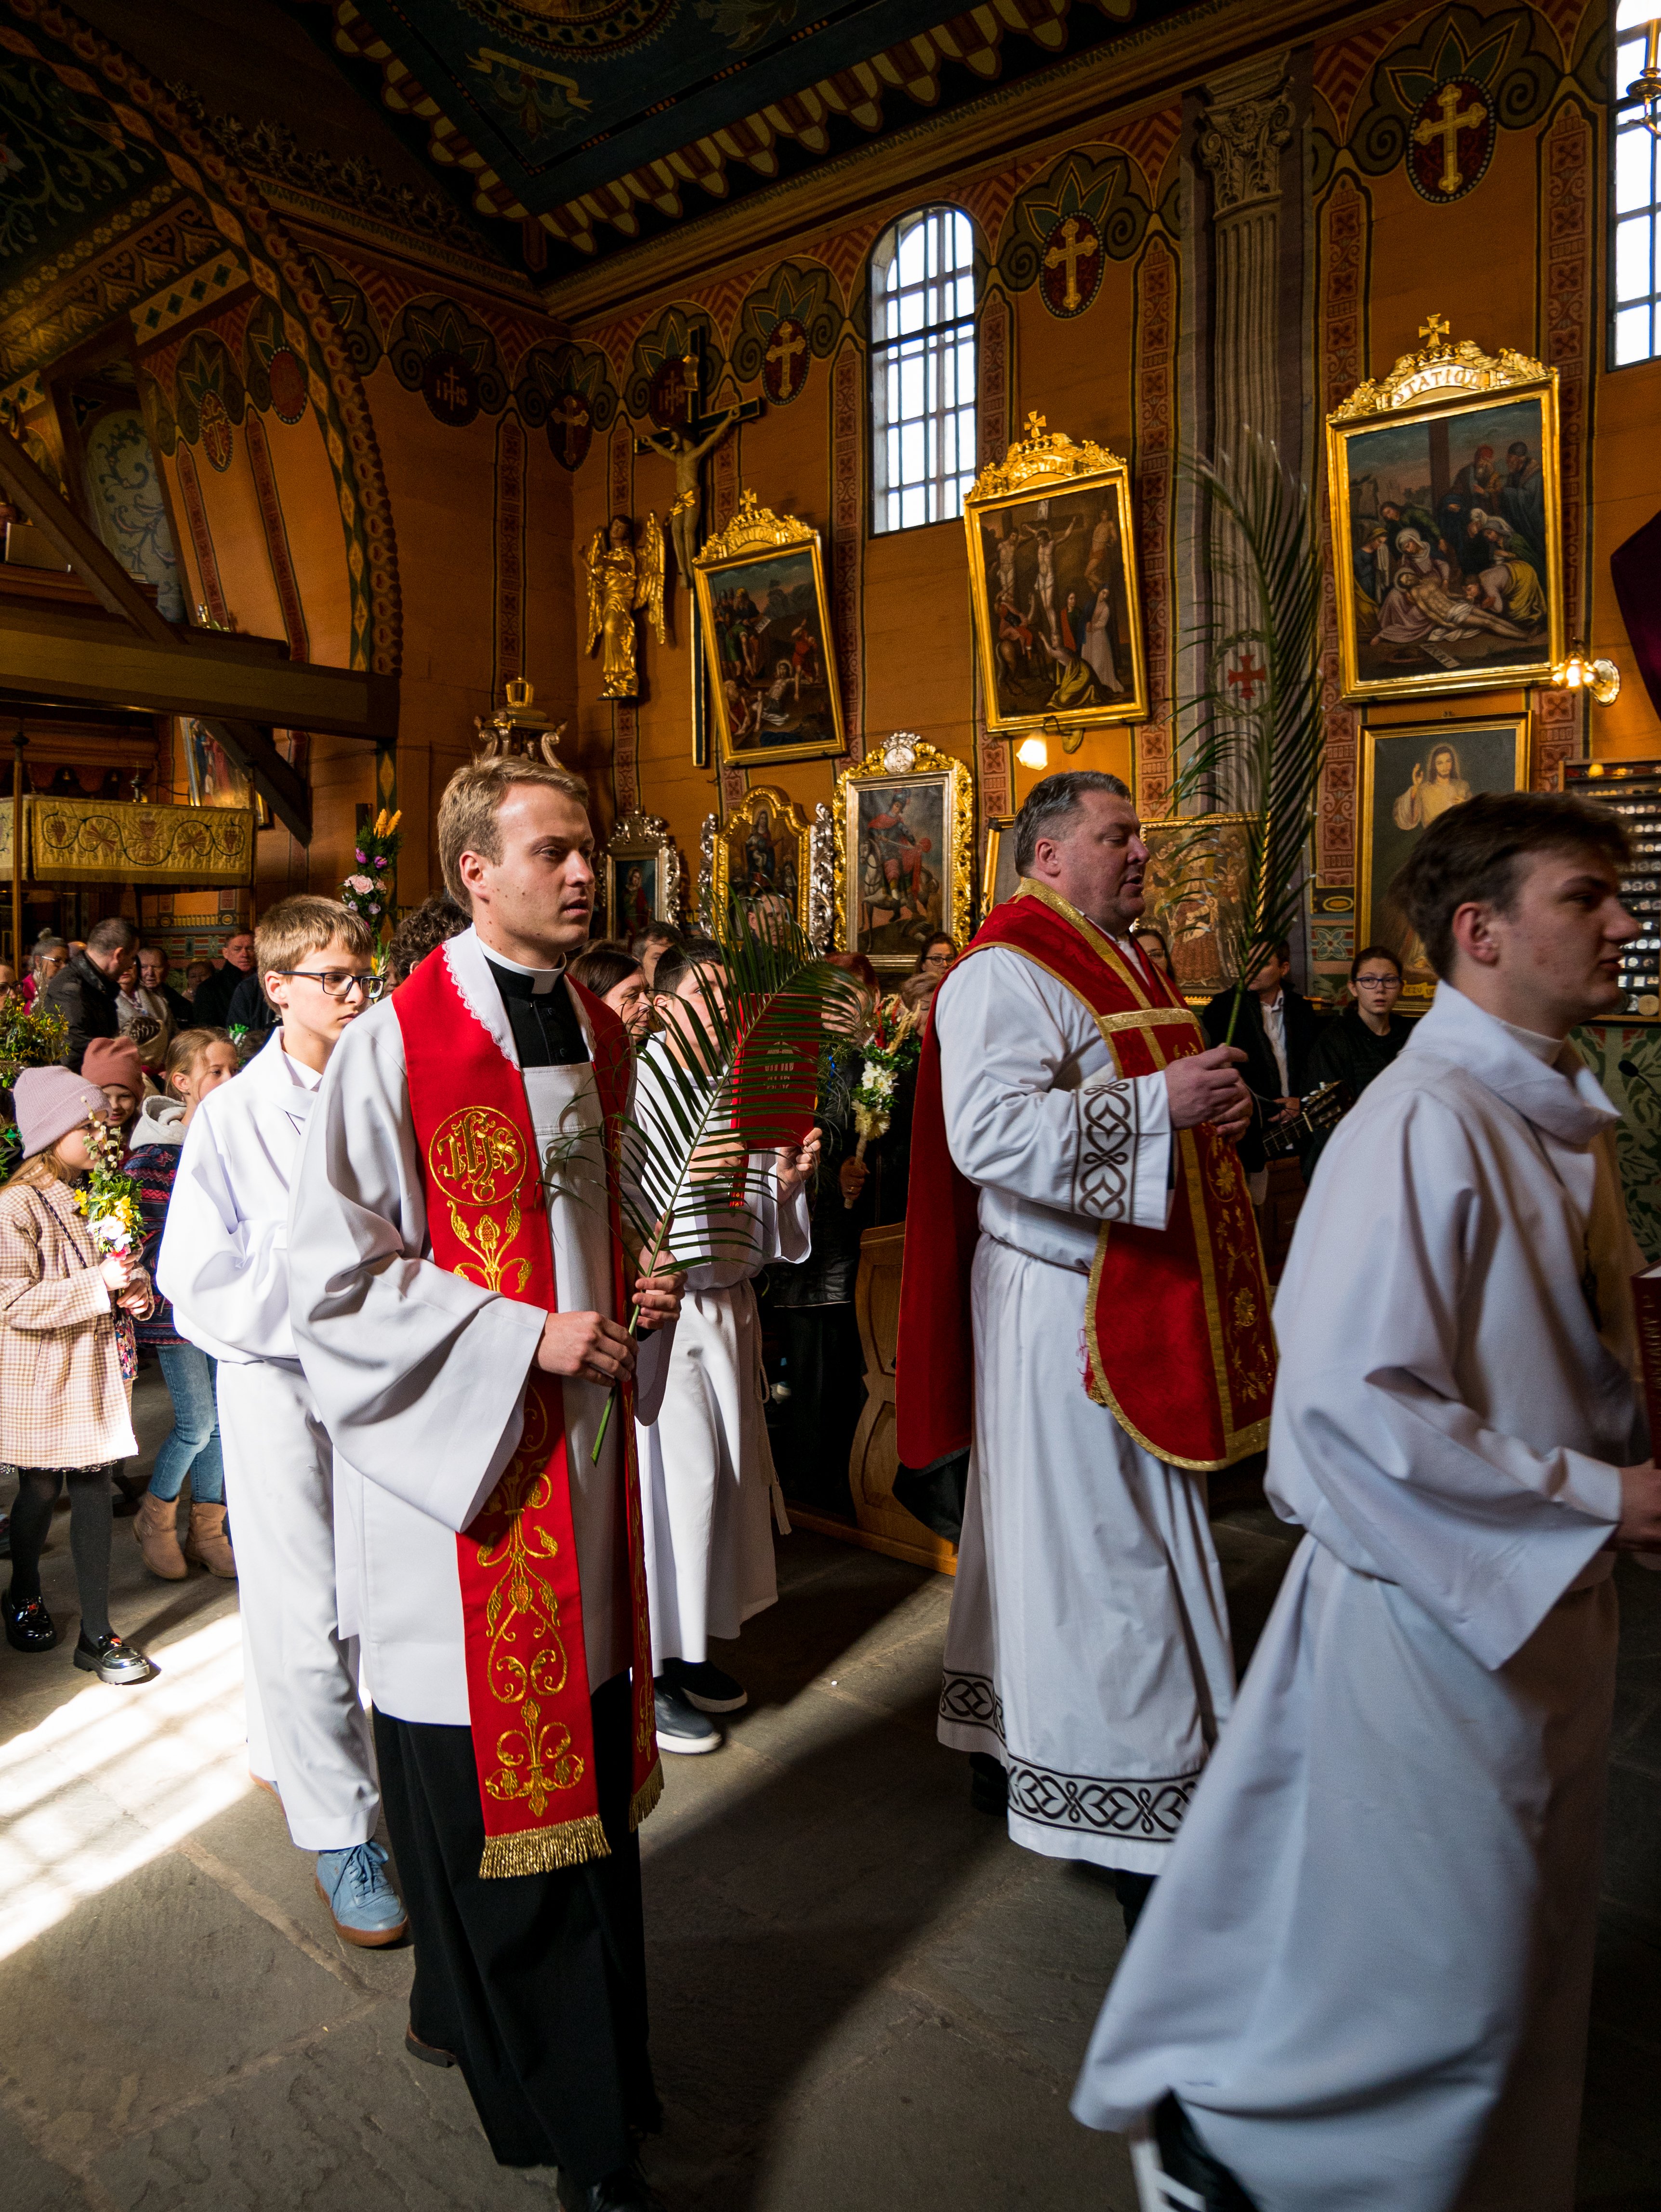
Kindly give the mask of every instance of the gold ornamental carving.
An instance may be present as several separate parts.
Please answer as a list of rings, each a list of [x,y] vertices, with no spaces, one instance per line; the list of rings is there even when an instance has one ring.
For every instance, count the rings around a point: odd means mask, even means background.
[[[1399,356],[1388,375],[1359,385],[1327,418],[1335,422],[1409,407],[1440,394],[1497,391],[1516,386],[1555,381],[1555,374],[1538,361],[1506,347],[1491,356],[1469,339],[1451,342],[1450,326],[1441,315],[1432,313],[1418,333],[1428,342],[1420,351]]]
[[[754,491],[747,488],[741,491],[737,511],[724,530],[708,538],[698,552],[697,565],[702,567],[745,552],[794,545],[817,539],[818,533],[812,526],[792,516],[781,516],[758,504]]]
[[[1002,460],[989,465],[980,474],[968,498],[972,501],[984,501],[1113,470],[1123,470],[1127,465],[1109,449],[1087,440],[1076,444],[1065,432],[1049,432],[1044,416],[1033,410],[1026,417],[1026,437],[1011,447]]]

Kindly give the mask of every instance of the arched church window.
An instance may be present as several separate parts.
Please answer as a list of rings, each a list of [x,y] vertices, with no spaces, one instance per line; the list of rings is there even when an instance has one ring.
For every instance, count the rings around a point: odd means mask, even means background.
[[[880,238],[871,262],[872,528],[878,534],[958,518],[976,473],[977,276],[973,226],[966,214],[948,205],[916,210],[897,221]]]
[[[1615,23],[1611,209],[1612,234],[1610,363],[1616,367],[1651,359],[1661,353],[1661,146],[1652,125],[1661,126],[1661,99],[1633,93],[1635,80],[1658,66],[1658,0],[1620,0]]]

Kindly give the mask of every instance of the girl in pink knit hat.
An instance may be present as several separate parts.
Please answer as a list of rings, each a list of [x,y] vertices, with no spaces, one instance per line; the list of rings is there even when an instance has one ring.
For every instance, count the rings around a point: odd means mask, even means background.
[[[74,1185],[94,1164],[87,1133],[92,1121],[109,1119],[110,1105],[97,1084],[60,1066],[22,1070],[15,1080],[14,1103],[24,1160],[0,1193],[0,1461],[15,1468],[20,1483],[11,1523],[12,1579],[0,1606],[6,1639],[18,1651],[44,1652],[59,1638],[40,1595],[40,1562],[57,1497],[67,1482],[70,1503],[70,1540],[82,1616],[74,1664],[112,1686],[143,1683],[155,1671],[143,1654],[113,1632],[107,1613],[112,1521],[110,1479],[114,1462],[137,1451],[129,1408],[134,1370],[133,1319],[149,1315],[154,1300],[149,1278],[133,1254],[100,1252],[74,1201]]]

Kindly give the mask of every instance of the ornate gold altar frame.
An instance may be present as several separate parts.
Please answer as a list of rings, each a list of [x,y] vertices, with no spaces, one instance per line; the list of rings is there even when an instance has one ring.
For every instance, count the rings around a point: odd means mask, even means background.
[[[1028,415],[1028,436],[981,473],[964,507],[975,627],[989,732],[1013,733],[1044,729],[1072,731],[1147,718],[1147,676],[1128,465],[1103,447],[1047,430],[1042,415]],[[1074,592],[1076,623],[1081,631],[1092,602],[1104,588],[1116,623],[1110,644],[1119,693],[1107,694],[1095,667],[1083,658],[1081,635],[1068,647],[1063,633],[1069,587]],[[1031,578],[1026,599],[1001,617],[1001,549],[1025,533],[1037,544],[1039,532],[1049,538],[1050,600],[1043,605],[1043,563]],[[1008,563],[1013,576],[1018,544]]]
[[[606,932],[611,938],[624,938],[656,920],[678,924],[682,894],[682,865],[666,821],[639,811],[620,816],[600,857],[601,884]],[[637,884],[630,880],[636,871],[642,878]]]
[[[911,733],[897,732],[837,780],[834,793],[836,944],[843,950],[864,952],[880,975],[907,975],[928,935],[949,933],[961,950],[969,931],[973,890],[976,843],[972,778],[965,763],[944,755]]]
[[[694,560],[694,579],[722,763],[764,771],[770,765],[837,755],[845,749],[841,699],[819,536],[810,526],[758,506],[753,491],[742,491],[738,511],[726,530],[710,538]],[[739,627],[721,604],[737,590],[747,592],[759,615],[775,589],[794,602],[788,616],[769,623],[764,664],[773,672],[768,685],[758,685],[723,649],[723,628],[731,637]],[[812,712],[820,726],[806,735],[792,735],[788,718],[802,714],[800,694],[803,688],[824,696]],[[820,675],[811,683],[795,681],[799,645],[810,649]],[[781,664],[794,672],[776,699],[771,696]],[[811,582],[812,612],[794,603]],[[800,641],[794,635],[800,623],[810,635]],[[734,728],[735,709],[745,716],[741,727]],[[769,716],[783,716],[784,726],[769,723]],[[784,635],[776,635],[786,618],[789,626]]]
[[[1328,489],[1339,625],[1342,696],[1353,702],[1518,686],[1545,680],[1566,653],[1561,572],[1558,373],[1506,348],[1490,356],[1469,340],[1451,343],[1443,318],[1431,315],[1420,334],[1429,341],[1420,352],[1400,356],[1387,377],[1359,386],[1327,419]],[[1384,456],[1394,432],[1424,426],[1428,457],[1439,453],[1446,480],[1439,484],[1431,461],[1431,537],[1440,540],[1435,520],[1445,499],[1470,496],[1474,511],[1504,526],[1508,538],[1521,535],[1515,516],[1499,505],[1504,488],[1482,494],[1474,484],[1475,463],[1452,465],[1463,417],[1469,445],[1481,434],[1472,417],[1514,404],[1535,410],[1544,526],[1543,568],[1537,578],[1548,611],[1544,636],[1518,640],[1517,653],[1471,662],[1453,650],[1457,639],[1430,637],[1418,651],[1439,664],[1391,675],[1382,672],[1376,652],[1363,666],[1355,524],[1369,519],[1354,512],[1353,491],[1366,483],[1370,443]],[[1451,588],[1461,597],[1465,579],[1460,574]],[[1471,486],[1458,487],[1461,473],[1474,477]]]
[[[813,844],[813,828],[800,808],[778,787],[760,785],[748,791],[741,805],[715,827],[712,852],[712,921],[720,927],[733,896],[781,896],[789,902],[793,915],[804,931],[810,931]]]

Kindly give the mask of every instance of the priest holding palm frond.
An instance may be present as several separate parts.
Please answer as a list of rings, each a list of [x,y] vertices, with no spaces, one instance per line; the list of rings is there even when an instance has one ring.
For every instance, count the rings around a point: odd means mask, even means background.
[[[565,972],[587,938],[594,889],[586,787],[558,767],[506,757],[459,769],[440,805],[437,841],[447,888],[473,919],[352,1030],[352,1052],[335,1057],[307,1128],[290,1224],[294,1334],[345,1480],[338,1504],[343,1632],[362,1638],[389,1832],[398,1855],[417,1956],[407,2046],[418,2059],[461,2069],[499,2162],[558,2167],[561,2204],[624,2212],[654,2204],[634,2152],[659,2115],[648,2058],[637,1828],[660,1793],[633,1413],[651,1413],[681,1285],[654,1253],[642,1261],[641,1208],[618,1158],[635,1075],[621,1022]]]

